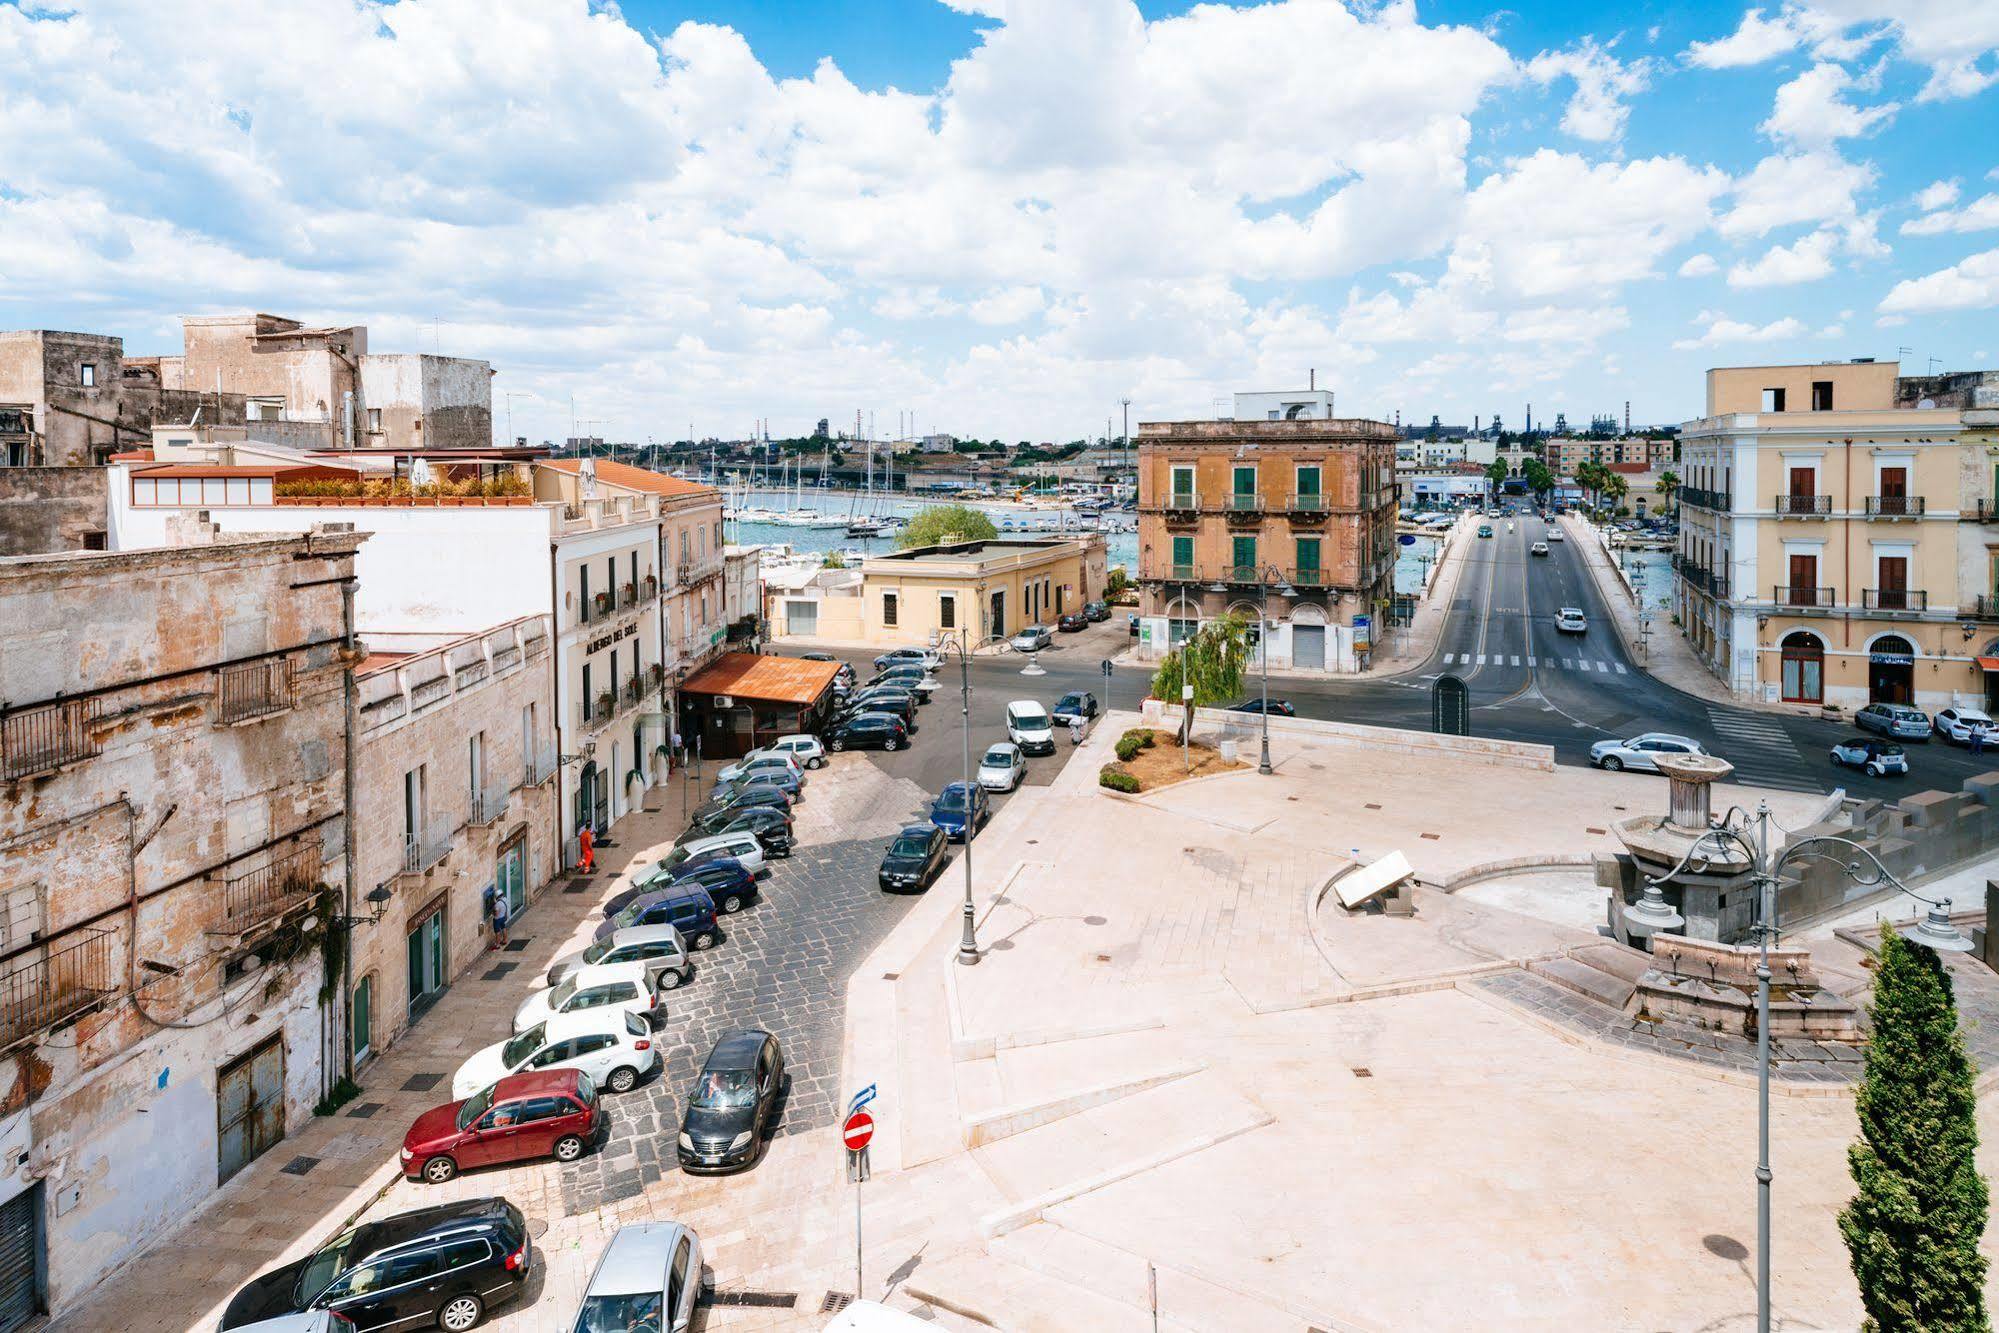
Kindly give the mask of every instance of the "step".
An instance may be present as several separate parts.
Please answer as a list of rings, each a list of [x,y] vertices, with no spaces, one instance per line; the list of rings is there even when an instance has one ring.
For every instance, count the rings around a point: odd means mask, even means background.
[[[1646,951],[1609,941],[1581,946],[1568,950],[1569,956],[1594,968],[1635,984],[1652,965],[1652,956]]]
[[[1269,1305],[1239,1291],[1171,1266],[1149,1266],[1145,1257],[1046,1220],[992,1241],[988,1248],[992,1254],[1048,1278],[1081,1286],[1150,1314],[1154,1290],[1163,1326],[1169,1323],[1196,1329],[1228,1330],[1232,1333],[1300,1333],[1308,1326],[1327,1327],[1322,1321]]]
[[[966,1117],[964,1124],[964,1146],[975,1148],[1031,1130],[1201,1072],[1203,1065],[1180,1063],[1128,1074],[1032,1100],[997,1107]]]
[[[1149,1314],[1135,1306],[1100,1295],[1093,1284],[1079,1284],[1037,1273],[982,1251],[971,1251],[924,1263],[900,1288],[900,1298],[946,1310],[980,1325],[1010,1333],[1071,1333],[1086,1329],[1094,1333],[1149,1333],[1153,1326]],[[1161,1330],[1181,1328],[1162,1320]]]
[[[1530,963],[1527,970],[1563,988],[1621,1012],[1636,990],[1634,983],[1571,958],[1558,957]]]

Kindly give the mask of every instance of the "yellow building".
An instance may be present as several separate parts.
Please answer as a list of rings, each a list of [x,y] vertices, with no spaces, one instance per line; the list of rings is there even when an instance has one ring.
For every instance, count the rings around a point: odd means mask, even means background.
[[[1093,535],[1081,538],[1001,540],[962,542],[868,556],[864,561],[860,629],[867,643],[920,644],[955,638],[974,646],[1036,624],[1052,627],[1056,617],[1103,597],[1108,574],[1104,538]]]
[[[1683,426],[1676,614],[1697,655],[1738,695],[1770,702],[1834,705],[1849,711],[1871,702],[1907,702],[1929,711],[1954,704],[1982,705],[1992,697],[1981,657],[1999,667],[1999,645],[1980,624],[1994,619],[1999,533],[1993,506],[1999,373],[1903,378],[1894,362],[1858,362],[1709,370],[1705,416]]]

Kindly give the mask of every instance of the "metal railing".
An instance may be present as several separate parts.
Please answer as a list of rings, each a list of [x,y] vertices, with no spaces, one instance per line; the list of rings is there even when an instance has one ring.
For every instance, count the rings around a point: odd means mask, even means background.
[[[426,872],[443,860],[451,849],[452,830],[447,820],[440,816],[425,820],[415,834],[406,833],[402,872],[406,875],[417,875]]]
[[[1291,497],[1287,507],[1290,513],[1316,516],[1322,516],[1330,510],[1330,502],[1324,494],[1313,493],[1311,494],[1295,494]]]
[[[657,598],[659,587],[657,576],[649,574],[640,581],[639,589],[640,599],[644,601],[651,601]]]
[[[1999,594],[1980,594],[1975,597],[1972,609],[1972,616],[1977,619],[1999,619]]]
[[[1979,499],[1964,512],[1964,516],[1972,521],[1980,523],[1999,523],[1999,500],[1989,499]]]
[[[1198,494],[1194,492],[1172,492],[1166,498],[1162,507],[1169,512],[1195,513],[1199,510]]]
[[[585,727],[597,726],[609,720],[615,711],[616,699],[612,692],[607,691],[600,694],[596,699],[579,701],[578,707],[580,724]]]
[[[1927,610],[1927,590],[1904,589],[1863,589],[1863,609],[1870,611],[1889,612],[1922,613]]]
[[[1175,564],[1169,566],[1167,577],[1170,581],[1189,582],[1196,581],[1198,577],[1197,566],[1190,564]]]
[[[633,582],[627,582],[619,587],[617,602],[620,609],[627,609],[636,604],[638,600],[638,585]]]
[[[0,1047],[10,1046],[88,1010],[117,988],[112,959],[112,930],[88,927],[63,943],[11,961],[0,978]]]
[[[1225,568],[1223,576],[1226,582],[1237,584],[1256,584],[1262,582],[1261,567],[1254,565],[1233,565]]]
[[[589,596],[583,600],[581,607],[581,623],[589,624],[609,616],[615,612],[615,599],[611,593],[600,591]]]
[[[1779,585],[1773,588],[1773,602],[1779,606],[1810,609],[1832,609],[1836,601],[1836,589],[1828,587],[1810,587]]]
[[[1868,496],[1865,502],[1865,513],[1868,518],[1892,518],[1921,517],[1925,512],[1925,497],[1920,495],[1904,495],[1900,496]]]
[[[469,797],[468,822],[473,825],[483,827],[499,822],[504,816],[510,800],[511,792],[505,785],[497,784],[481,790],[471,792]]]
[[[102,713],[102,699],[93,696],[79,699],[58,700],[22,709],[0,718],[0,780],[10,780],[50,771],[63,765],[98,756],[103,749],[93,730]]]
[[[623,704],[629,706],[636,704],[642,698],[645,687],[642,677],[635,676],[625,681],[622,687],[621,695]]]
[[[288,658],[278,658],[224,666],[217,670],[217,692],[219,719],[224,725],[286,711],[294,702],[292,661]]]
[[[538,786],[551,780],[557,771],[558,759],[556,748],[552,745],[532,747],[525,759],[523,773],[523,786]]]
[[[1732,508],[1732,496],[1727,492],[1691,486],[1681,486],[1675,493],[1682,506],[1709,510],[1726,511]]]
[[[1222,507],[1226,512],[1234,514],[1250,514],[1262,512],[1265,507],[1263,494],[1255,492],[1231,492],[1225,496]]]
[[[304,845],[291,848],[260,866],[221,878],[223,933],[239,934],[309,900],[320,886],[321,857],[316,846]]]
[[[1773,510],[1779,517],[1822,517],[1830,514],[1830,497],[1825,495],[1780,494],[1774,497]]]
[[[1331,585],[1332,577],[1328,569],[1316,568],[1293,568],[1290,572],[1290,581],[1295,588],[1321,588]]]

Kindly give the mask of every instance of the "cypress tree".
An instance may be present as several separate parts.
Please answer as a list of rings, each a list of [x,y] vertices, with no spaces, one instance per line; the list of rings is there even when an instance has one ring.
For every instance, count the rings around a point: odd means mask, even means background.
[[[1960,1035],[1951,979],[1934,951],[1887,930],[1883,936],[1873,987],[1873,1033],[1865,1058],[1865,1076],[1856,1098],[1861,1140],[1849,1147],[1849,1168],[1859,1191],[1838,1219],[1871,1331],[1891,1333],[1991,1330],[1983,1295],[1987,1264],[1979,1249],[1988,1210],[1987,1182],[1976,1172],[1975,1074]]]

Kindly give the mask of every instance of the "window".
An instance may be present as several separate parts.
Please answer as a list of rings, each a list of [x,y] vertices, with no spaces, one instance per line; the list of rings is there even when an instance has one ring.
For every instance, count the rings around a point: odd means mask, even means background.
[[[1194,539],[1190,536],[1173,536],[1172,541],[1172,563],[1176,577],[1190,577],[1194,562]]]
[[[1231,563],[1235,576],[1239,580],[1254,577],[1254,571],[1257,564],[1256,538],[1252,536],[1236,536],[1231,538]]]
[[[1183,502],[1191,499],[1195,491],[1195,468],[1191,465],[1173,465],[1170,475],[1171,481],[1170,488],[1173,500]]]
[[[1833,384],[1829,381],[1813,381],[1811,391],[1811,405],[1813,411],[1833,411]]]
[[[886,626],[896,626],[898,622],[898,595],[893,593],[885,593],[883,597],[883,614],[882,623]]]
[[[724,534],[723,523],[718,520],[714,526],[714,549],[721,551],[724,547]]]
[[[954,594],[946,593],[939,593],[939,624],[941,628],[947,629],[956,628],[956,600]]]
[[[92,363],[83,363],[79,366],[80,386],[86,388],[92,388],[96,386],[96,365]]]
[[[484,1262],[492,1253],[488,1243],[481,1239],[455,1241],[438,1251],[441,1270],[447,1272]]]
[[[45,905],[42,887],[38,882],[7,889],[0,897],[0,950],[12,951],[39,939],[45,928]]]
[[[590,602],[589,571],[587,565],[579,565],[579,623],[587,623],[590,617]]]
[[[1255,465],[1237,465],[1232,468],[1232,495],[1248,499],[1255,497],[1257,485],[1257,470]]]
[[[594,707],[594,698],[592,690],[592,669],[589,663],[584,663],[582,670],[582,702],[586,713]]]
[[[1785,405],[1786,394],[1784,388],[1765,388],[1762,392],[1762,412],[1780,413],[1786,410]]]
[[[382,416],[382,410],[378,408],[368,408],[366,415],[366,429],[369,434],[379,434],[383,433]]]
[[[1321,494],[1322,479],[1322,470],[1318,465],[1296,467],[1296,491],[1299,496],[1317,496]]]
[[[468,740],[468,767],[469,789],[474,802],[478,800],[483,786],[484,770],[484,732],[472,733]]]
[[[1296,540],[1296,569],[1302,573],[1307,571],[1316,572],[1321,568],[1320,559],[1321,539],[1314,537],[1301,537]]]

